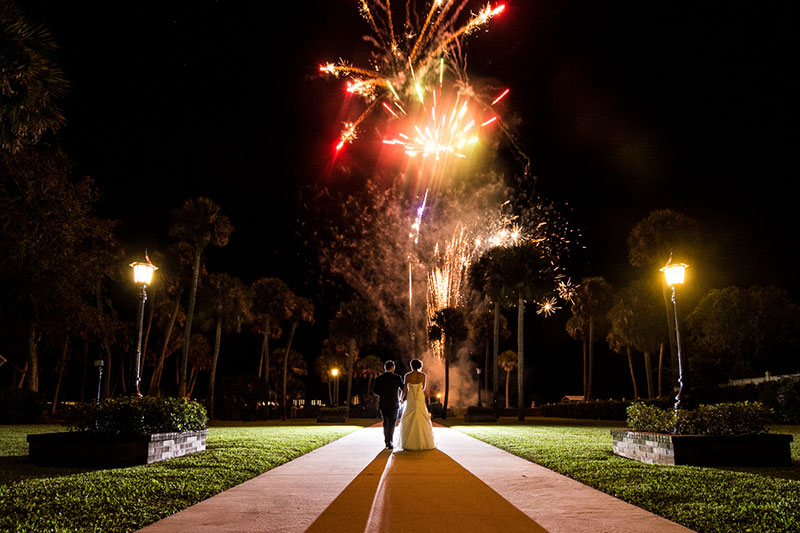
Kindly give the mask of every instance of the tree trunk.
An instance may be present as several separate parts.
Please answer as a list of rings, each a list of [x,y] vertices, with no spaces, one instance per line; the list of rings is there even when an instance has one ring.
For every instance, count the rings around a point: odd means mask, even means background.
[[[632,354],[630,347],[627,347],[626,350],[629,367],[633,388],[634,399],[639,399],[639,396],[637,383],[634,370]]]
[[[583,366],[583,388],[582,392],[584,401],[588,400],[588,343],[585,335],[583,335],[582,344]]]
[[[347,402],[348,410],[351,406],[352,394],[352,378],[353,374],[354,362],[356,355],[356,346],[355,339],[350,338],[348,344],[348,348],[350,357],[348,363],[348,370],[347,393],[346,404]]]
[[[144,333],[141,354],[141,358],[139,372],[140,377],[142,376],[142,372],[146,358],[148,343],[154,317],[155,305],[155,297],[158,291],[150,291],[154,294],[150,295],[151,303],[147,321],[147,325]]]
[[[180,300],[181,292],[176,297],[175,307],[170,317],[165,333],[165,338],[160,355],[152,375],[149,387],[149,395],[155,395],[160,385],[160,381],[162,376],[163,368],[167,353],[169,343],[174,326],[180,307]]]
[[[288,363],[288,359],[291,347],[291,346],[298,322],[293,322],[287,347],[285,353],[283,363],[282,395],[281,402],[281,420],[285,421],[287,418],[287,383]]]
[[[187,392],[185,398],[191,398],[196,381],[199,375],[199,371],[194,365],[191,369],[190,375],[188,381],[188,385]]]
[[[105,380],[102,387],[102,394],[103,398],[111,398],[112,363],[112,356],[110,346],[106,340],[102,340],[102,347],[105,352],[105,365],[104,374]]]
[[[187,381],[188,359],[190,344],[191,331],[195,305],[197,289],[199,281],[199,273],[202,250],[199,246],[195,252],[194,262],[192,276],[192,281],[187,312],[183,349],[181,354],[179,380],[178,397],[185,398],[187,394]]]
[[[51,411],[51,415],[55,415],[60,388],[65,370],[69,340],[69,336],[65,336],[58,368],[58,372],[52,404]]]
[[[510,376],[510,372],[511,371],[507,370],[505,372],[506,376],[505,385],[505,408],[508,409],[510,408],[509,395]]]
[[[652,369],[651,364],[650,351],[644,351],[643,353],[645,365],[646,376],[647,382],[648,398],[654,398],[654,391]]]
[[[497,407],[498,401],[497,397],[499,390],[499,360],[499,338],[500,308],[499,301],[496,301],[494,308],[493,339],[493,358],[492,369],[493,373],[492,388],[492,407]]]
[[[449,399],[449,382],[450,352],[450,348],[449,344],[453,341],[449,341],[445,335],[444,357],[445,359],[445,386],[442,417],[443,419],[447,419],[447,411]]]
[[[662,376],[663,366],[664,344],[665,343],[661,342],[659,350],[658,375],[658,396],[661,397],[663,396],[662,386],[663,382],[663,374]]]
[[[212,363],[209,377],[208,392],[209,418],[214,419],[214,413],[215,401],[214,397],[215,387],[215,379],[220,349],[222,328],[222,318],[220,315],[217,319],[215,341],[212,358]]]
[[[259,373],[263,373],[263,379],[266,386],[266,397],[265,401],[267,418],[269,418],[270,411],[269,404],[271,398],[271,394],[269,376],[270,367],[269,346],[270,318],[267,314],[265,320],[264,331],[264,336],[262,342],[262,359],[263,367],[259,369]]]
[[[518,346],[518,360],[517,364],[518,376],[518,421],[525,421],[524,411],[525,408],[524,387],[524,302],[523,297],[518,297],[518,330],[517,334]]]
[[[586,402],[592,400],[593,373],[593,360],[594,352],[593,348],[594,342],[594,320],[590,315],[589,322],[588,354],[588,366],[587,389],[585,397]]]
[[[333,398],[331,381],[330,378],[327,382],[328,387],[329,401],[329,405],[333,405]]]
[[[31,391],[38,392],[38,363],[38,338],[37,323],[34,319],[30,321],[28,332],[27,346],[28,356],[27,360],[28,366],[24,381],[26,389]]]
[[[84,345],[82,365],[81,383],[79,401],[84,402],[85,400],[85,396],[87,380],[88,366],[88,357],[89,343],[88,338],[84,338]]]
[[[490,346],[488,338],[485,345],[485,356],[483,374],[484,372],[484,379],[483,388],[488,394],[489,388],[490,352]],[[493,408],[493,404],[489,403],[491,404]]]

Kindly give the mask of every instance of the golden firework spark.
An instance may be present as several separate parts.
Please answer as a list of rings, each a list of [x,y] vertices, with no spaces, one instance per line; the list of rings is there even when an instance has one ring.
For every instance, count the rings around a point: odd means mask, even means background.
[[[346,90],[364,98],[370,105],[357,119],[346,124],[339,139],[337,150],[354,140],[359,126],[375,107],[374,102],[389,103],[388,109],[404,108],[403,99],[417,98],[422,102],[426,93],[425,82],[428,73],[435,73],[438,62],[440,84],[444,67],[444,57],[451,53],[451,48],[461,36],[469,35],[506,9],[504,4],[494,5],[488,4],[476,13],[472,12],[466,22],[459,26],[459,17],[471,0],[433,0],[419,30],[415,29],[415,21],[422,18],[409,12],[404,26],[409,29],[399,41],[396,34],[390,1],[378,2],[359,0],[360,13],[368,22],[374,34],[373,40],[379,47],[377,60],[371,68],[355,67],[341,60],[337,63],[329,62],[320,65],[319,72],[337,77],[343,76],[349,78]],[[433,153],[440,155],[448,144],[440,143],[432,129],[430,137],[426,137],[426,133],[423,128],[419,133],[425,141],[422,145],[432,147]]]

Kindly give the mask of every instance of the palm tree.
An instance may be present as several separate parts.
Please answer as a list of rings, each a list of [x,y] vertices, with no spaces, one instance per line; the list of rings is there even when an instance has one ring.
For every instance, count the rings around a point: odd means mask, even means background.
[[[355,371],[359,377],[368,379],[365,390],[367,395],[368,395],[372,389],[372,381],[383,372],[384,368],[381,359],[374,355],[369,355],[357,361]]]
[[[207,338],[199,333],[192,335],[192,346],[189,354],[190,372],[186,397],[191,397],[192,393],[198,379],[199,373],[210,370],[212,366],[211,348]]]
[[[283,361],[283,373],[281,403],[282,407],[281,412],[281,419],[286,421],[287,415],[287,407],[286,403],[287,397],[287,387],[288,365],[292,342],[297,328],[300,322],[313,323],[314,319],[314,307],[310,300],[299,296],[293,296],[292,301],[289,320],[291,324],[290,334]]]
[[[443,408],[443,418],[446,419],[447,413],[449,394],[449,373],[450,361],[454,359],[456,350],[459,344],[467,338],[468,330],[465,319],[464,314],[460,309],[452,307],[447,307],[435,313],[431,320],[431,325],[428,332],[429,339],[436,341],[444,341],[445,385]]]
[[[626,355],[628,362],[629,370],[632,382],[633,392],[634,399],[640,399],[638,387],[634,369],[632,352],[633,348],[630,339],[625,335],[624,331],[626,327],[626,320],[615,306],[610,312],[609,316],[610,322],[610,329],[607,335],[606,339],[609,346],[615,353]]]
[[[276,365],[286,364],[286,372],[283,377],[285,393],[284,395],[285,403],[288,403],[288,399],[292,397],[296,398],[301,397],[305,387],[305,382],[299,378],[308,374],[307,364],[302,354],[294,350],[287,351],[281,348],[273,351],[272,356]]]
[[[499,312],[504,290],[500,277],[490,275],[491,269],[492,254],[486,253],[471,265],[468,275],[470,287],[483,294],[493,305],[493,320],[492,371],[493,375],[492,384],[492,406],[496,407],[498,402],[499,346],[502,333],[502,322],[507,329],[507,320]]]
[[[332,375],[332,370],[337,369],[340,373],[344,373],[344,368],[343,361],[345,357],[345,348],[331,339],[324,339],[319,356],[315,359],[315,371],[320,377],[322,381],[328,385],[329,405],[333,405],[334,401],[332,386],[335,379]]]
[[[584,357],[584,398],[587,402],[592,396],[593,363],[594,359],[594,343],[605,336],[607,328],[607,314],[613,303],[613,293],[610,285],[603,277],[590,277],[584,279],[576,289],[572,307],[573,316],[577,317],[572,326],[576,328],[579,321],[582,325],[581,332],[583,333],[585,346],[588,346],[588,357]],[[587,356],[587,349],[583,352]]]
[[[222,273],[216,273],[209,276],[205,290],[201,290],[201,301],[203,305],[204,314],[207,318],[207,326],[213,325],[215,332],[211,361],[208,390],[208,410],[210,419],[214,417],[214,403],[215,381],[223,329],[229,331],[240,332],[242,323],[248,319],[252,300],[248,288],[238,279],[228,274]]]
[[[656,394],[653,382],[653,375],[651,359],[652,352],[662,347],[665,331],[660,322],[660,311],[658,307],[657,290],[651,281],[645,280],[635,280],[623,289],[618,296],[614,305],[609,313],[612,331],[627,347],[641,352],[644,358],[648,393],[648,397],[653,398]],[[659,358],[659,383],[661,372],[661,358]]]
[[[12,0],[0,0],[0,149],[13,153],[26,144],[35,144],[44,133],[57,131],[65,122],[65,118],[59,107],[59,101],[66,95],[69,85],[63,73],[53,61],[58,47],[48,30],[27,20],[20,8]]]
[[[220,206],[209,199],[202,196],[194,199],[186,200],[181,207],[173,212],[173,223],[169,232],[172,237],[193,246],[194,258],[185,330],[184,335],[184,340],[179,371],[179,397],[185,397],[187,392],[187,375],[188,357],[190,346],[191,332],[201,265],[201,256],[206,247],[210,245],[222,247],[226,245],[233,230],[232,226],[228,218],[222,214]]]
[[[682,213],[667,209],[659,209],[651,212],[648,216],[637,223],[628,236],[629,263],[633,266],[652,270],[660,268],[672,257],[673,262],[685,261],[690,257],[695,263],[699,256],[701,237],[698,223],[692,218]],[[675,333],[669,291],[667,285],[662,285],[662,296],[671,356],[671,367],[674,372],[677,368],[677,348],[674,343]]]
[[[192,278],[192,270],[194,251],[188,243],[174,243],[169,249],[167,254],[163,256],[163,260],[159,267],[162,273],[159,277],[165,299],[161,304],[153,305],[154,312],[158,315],[157,321],[163,326],[163,337],[161,350],[151,377],[148,394],[155,395],[159,390],[164,364],[167,357],[183,346],[183,339],[176,343],[172,338],[172,333],[176,324],[180,327],[185,325],[186,314],[181,311],[180,301],[187,284]]]
[[[289,319],[291,309],[292,295],[291,290],[282,280],[272,277],[266,277],[258,280],[252,285],[253,299],[253,313],[254,317],[253,324],[256,330],[262,335],[261,354],[259,365],[259,374],[266,386],[266,401],[268,406],[271,398],[271,386],[269,377],[270,367],[270,358],[266,355],[271,353],[269,347],[269,338],[276,339],[282,335],[281,324]]]
[[[374,318],[374,312],[371,307],[360,301],[355,300],[343,304],[330,323],[329,328],[332,338],[347,344],[348,348],[347,395],[347,405],[351,406],[352,382],[354,364],[357,357],[359,346],[362,346],[374,338],[376,324]]]
[[[506,342],[511,334],[508,325],[507,319],[501,314],[496,312],[499,306],[493,306],[496,308],[491,310],[486,310],[475,315],[470,323],[470,334],[475,344],[484,346],[484,389],[489,392],[489,375],[490,369],[493,374],[493,383],[494,377],[497,373],[490,360],[490,355],[491,347],[494,335],[495,322],[497,318],[499,336],[499,340]]]
[[[512,350],[505,350],[499,354],[499,361],[500,367],[504,370],[506,378],[505,383],[505,407],[506,409],[510,408],[509,395],[510,375],[511,373],[517,365],[517,353]]]
[[[492,288],[501,299],[515,301],[517,308],[517,325],[518,417],[520,421],[524,420],[524,310],[526,301],[541,302],[549,300],[555,292],[557,278],[556,273],[555,258],[550,257],[546,249],[540,246],[534,241],[511,247],[494,247],[485,254],[485,285]]]

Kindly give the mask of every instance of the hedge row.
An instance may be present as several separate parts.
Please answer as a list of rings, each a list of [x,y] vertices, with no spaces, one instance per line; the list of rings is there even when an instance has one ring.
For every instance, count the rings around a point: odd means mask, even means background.
[[[546,404],[541,406],[541,415],[547,417],[584,419],[622,421],[626,421],[626,409],[631,405],[632,401],[604,400],[596,400],[598,401],[580,402],[566,402],[554,404]],[[645,403],[666,407],[670,404],[671,399],[658,399],[654,400],[649,400]]]
[[[721,436],[758,434],[767,432],[766,426],[773,417],[771,410],[757,402],[743,402],[701,405],[696,410],[681,410],[676,413],[673,409],[663,409],[657,406],[636,402],[627,408],[627,426],[635,431],[666,433],[685,435],[710,435]]]
[[[698,399],[704,403],[755,402],[759,402],[774,412],[774,421],[778,423],[800,424],[800,379],[780,379],[757,384],[717,387],[710,389],[705,389],[697,392]]]
[[[198,402],[186,399],[126,396],[112,399],[105,399],[98,403],[84,403],[71,406],[65,413],[70,430],[119,435],[130,435],[156,433],[169,433],[201,430],[206,428],[207,416],[205,408]]]

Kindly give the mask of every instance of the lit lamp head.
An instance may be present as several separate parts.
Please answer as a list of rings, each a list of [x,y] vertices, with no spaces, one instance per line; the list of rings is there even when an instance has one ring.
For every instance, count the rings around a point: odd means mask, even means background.
[[[145,262],[136,262],[129,264],[133,269],[135,283],[141,284],[147,286],[151,284],[154,271],[158,269],[158,268],[150,262],[149,257],[145,256]]]
[[[671,287],[685,283],[684,282],[686,269],[690,265],[683,263],[673,263],[671,256],[668,263],[660,269],[664,274],[667,284]]]
[[[338,376],[339,371],[338,368],[333,368],[331,371],[331,375],[335,377]]]

